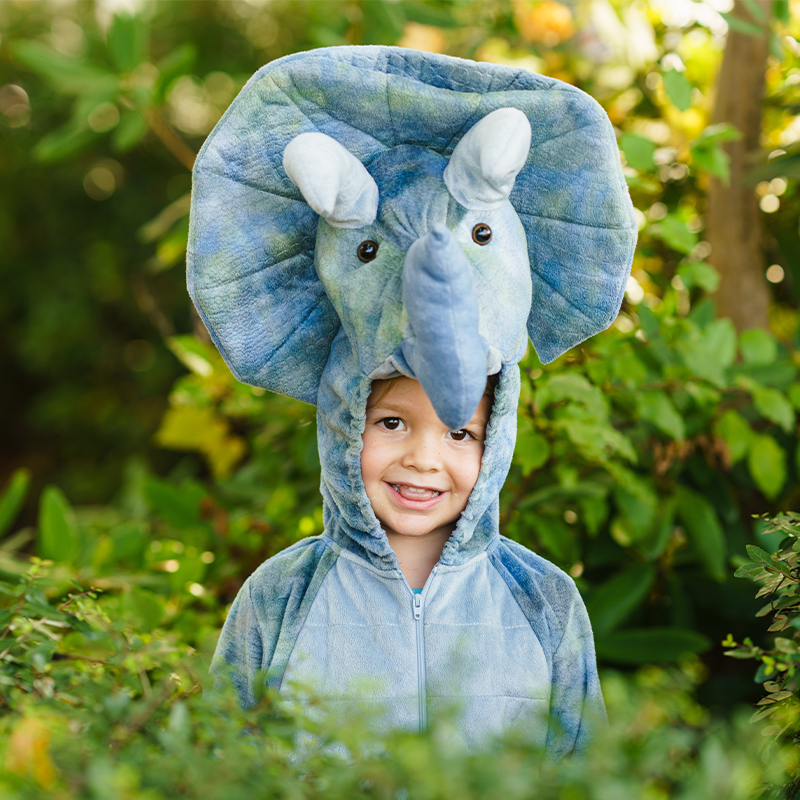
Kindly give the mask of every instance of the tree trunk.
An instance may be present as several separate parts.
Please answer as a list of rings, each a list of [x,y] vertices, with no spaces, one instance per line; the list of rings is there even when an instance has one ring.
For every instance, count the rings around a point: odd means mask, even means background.
[[[715,298],[718,316],[730,317],[738,331],[753,327],[768,328],[768,310],[770,294],[765,278],[765,261],[760,242],[761,223],[758,202],[752,185],[744,185],[743,178],[752,167],[752,158],[759,148],[769,31],[764,27],[763,34],[756,36],[730,29],[718,81],[713,123],[731,122],[742,134],[742,138],[724,145],[730,157],[731,182],[727,187],[717,178],[711,178],[709,191],[708,236],[712,249],[710,260],[721,276],[720,286]],[[737,0],[733,13],[752,25],[755,21],[748,14],[741,0]],[[768,5],[759,4],[768,15]]]

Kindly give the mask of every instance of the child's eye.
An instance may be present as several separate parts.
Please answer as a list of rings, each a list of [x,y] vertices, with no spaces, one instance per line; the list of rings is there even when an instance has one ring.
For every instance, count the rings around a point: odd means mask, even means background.
[[[392,417],[379,420],[379,424],[387,430],[392,431],[403,430],[405,426],[401,419],[397,418],[390,418]]]
[[[457,441],[462,441],[466,440],[470,438],[474,438],[470,432],[465,429],[459,429],[454,431],[450,431],[449,434],[451,438]]]

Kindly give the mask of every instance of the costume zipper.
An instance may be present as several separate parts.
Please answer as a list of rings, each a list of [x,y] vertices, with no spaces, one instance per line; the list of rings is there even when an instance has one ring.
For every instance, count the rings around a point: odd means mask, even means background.
[[[415,622],[418,688],[418,704],[419,729],[422,733],[427,727],[427,696],[425,662],[425,652],[423,622],[424,603],[431,580],[438,567],[434,567],[425,584],[421,593],[412,594],[412,609]]]
[[[424,648],[423,625],[422,615],[423,609],[423,603],[422,594],[413,594],[413,611],[416,629],[418,693],[419,731],[423,732],[427,726],[426,691]]]

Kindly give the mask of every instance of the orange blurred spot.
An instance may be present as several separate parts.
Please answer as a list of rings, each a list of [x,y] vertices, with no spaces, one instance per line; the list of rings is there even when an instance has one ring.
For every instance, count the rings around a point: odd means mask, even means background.
[[[529,42],[536,43],[541,43],[549,47],[555,46],[574,35],[575,31],[571,12],[569,8],[556,0],[514,0],[514,18],[516,26],[523,38]]]
[[[44,720],[33,718],[23,718],[15,726],[11,734],[6,751],[5,770],[24,777],[31,777],[42,789],[52,789],[59,775],[50,755],[51,732]]]
[[[444,51],[446,43],[444,34],[440,29],[434,26],[425,25],[413,22],[407,22],[404,27],[402,36],[398,42],[398,46],[414,49],[427,52],[441,53]]]

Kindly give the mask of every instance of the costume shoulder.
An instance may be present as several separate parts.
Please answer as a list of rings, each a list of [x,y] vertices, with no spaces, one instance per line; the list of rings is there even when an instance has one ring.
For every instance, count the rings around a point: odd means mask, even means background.
[[[325,576],[338,557],[339,548],[324,537],[311,537],[297,543],[264,562],[247,580],[237,595],[226,620],[212,661],[211,672],[218,676],[228,675],[239,692],[244,706],[254,705],[256,701],[255,685],[257,680],[265,680],[272,686],[279,686],[296,639]]]
[[[557,566],[518,543],[501,535],[498,545],[490,552],[490,559],[503,578],[540,639],[546,652],[556,650],[574,612],[576,604],[583,608],[583,603],[573,579]]]
[[[593,732],[607,720],[597,670],[593,636],[586,608],[572,578],[555,565],[516,542],[502,537],[488,556],[516,599],[543,647],[550,671],[551,695],[550,709],[551,721],[547,742],[547,752],[557,760],[573,752],[582,752],[592,737]]]

